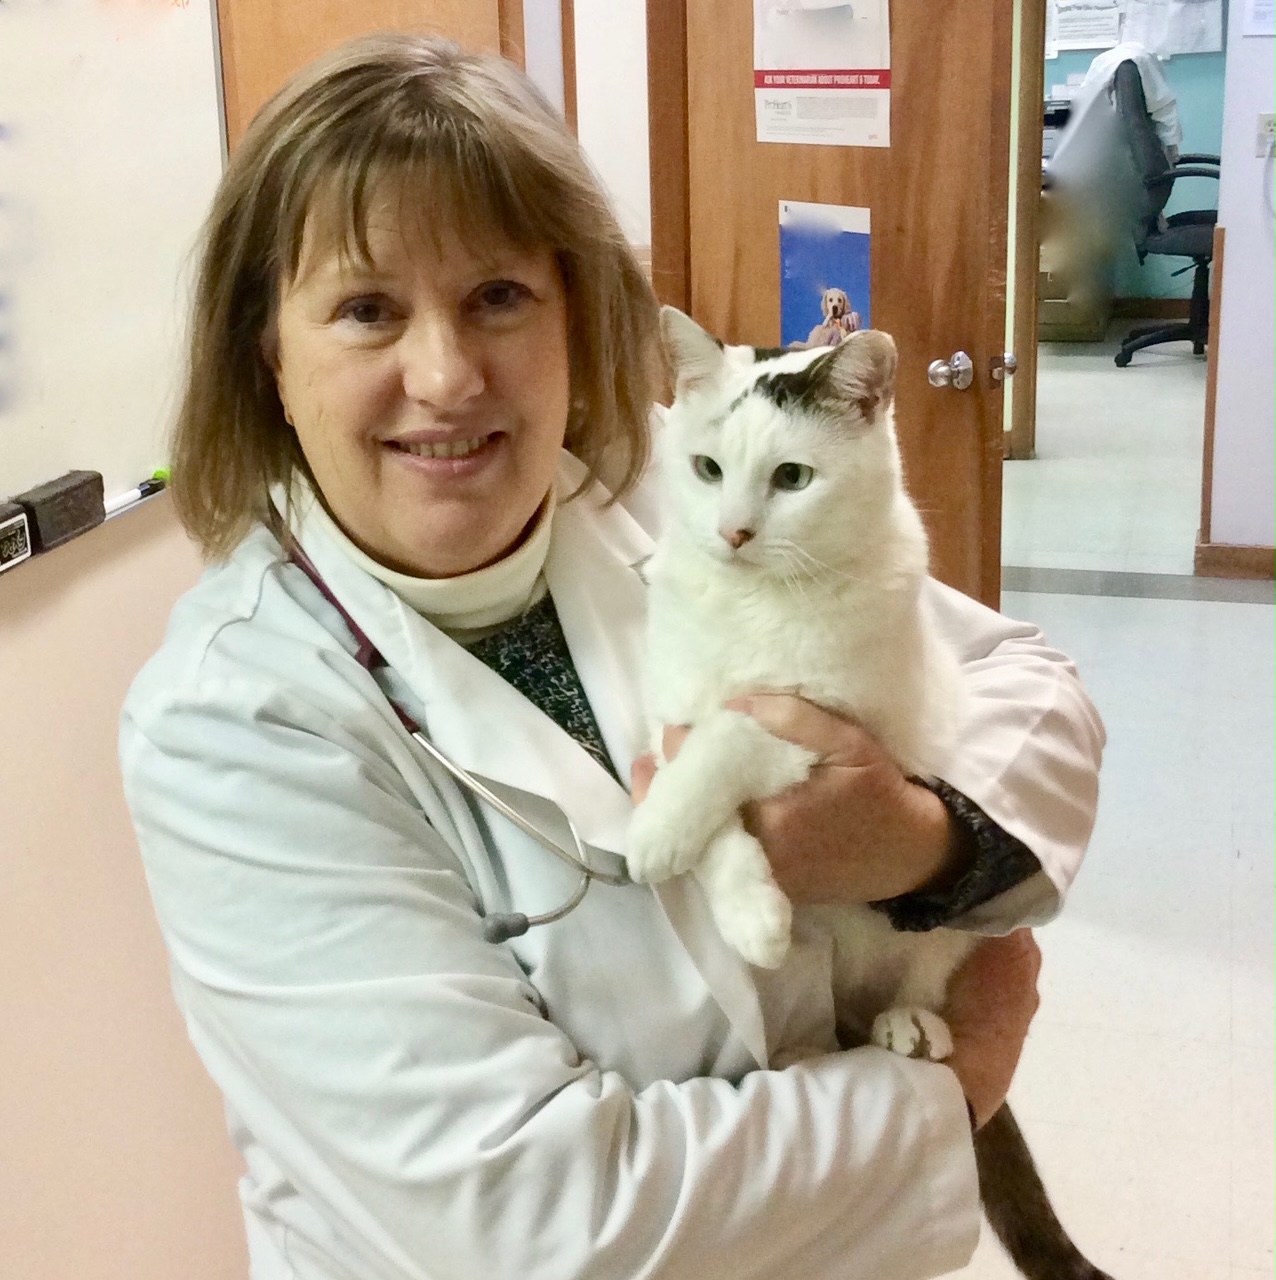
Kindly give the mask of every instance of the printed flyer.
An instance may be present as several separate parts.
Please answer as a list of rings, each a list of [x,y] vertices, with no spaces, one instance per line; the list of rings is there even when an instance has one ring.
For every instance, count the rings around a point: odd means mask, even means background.
[[[779,202],[781,277],[781,345],[797,349],[837,345],[849,334],[871,326],[870,295],[870,211],[866,208],[787,201]]]
[[[758,142],[884,147],[889,145],[890,57],[888,0],[855,0],[854,4],[833,0],[754,0],[755,96]]]

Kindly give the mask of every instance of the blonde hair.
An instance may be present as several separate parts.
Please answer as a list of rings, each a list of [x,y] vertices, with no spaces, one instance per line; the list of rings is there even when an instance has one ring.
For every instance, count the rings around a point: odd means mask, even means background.
[[[368,205],[390,182],[398,187],[402,208],[414,203],[424,229],[448,227],[471,241],[500,235],[522,247],[553,250],[565,282],[569,319],[570,405],[566,444],[596,478],[605,459],[617,495],[633,485],[648,459],[648,418],[657,374],[657,306],[649,285],[575,139],[531,81],[511,64],[437,38],[382,33],[347,43],[297,75],[263,107],[230,160],[204,229],[184,391],[172,438],[172,491],[180,521],[209,558],[224,558],[268,511],[270,488],[310,472],[282,408],[269,362],[280,290],[296,275],[308,222],[318,218],[346,251],[366,259]]]

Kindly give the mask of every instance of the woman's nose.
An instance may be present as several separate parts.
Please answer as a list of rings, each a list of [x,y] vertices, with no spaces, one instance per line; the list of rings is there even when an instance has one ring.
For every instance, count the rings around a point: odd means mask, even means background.
[[[456,323],[436,316],[430,316],[413,325],[401,341],[401,360],[405,393],[411,398],[444,412],[461,407],[484,390],[484,377],[479,344]]]

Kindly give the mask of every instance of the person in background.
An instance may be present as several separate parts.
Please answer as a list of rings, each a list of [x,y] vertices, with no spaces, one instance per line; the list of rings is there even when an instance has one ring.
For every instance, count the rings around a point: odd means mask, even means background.
[[[1137,66],[1147,109],[1171,166],[1177,160],[1182,139],[1176,99],[1155,56],[1138,43],[1125,42],[1095,57],[1073,98],[1068,119],[1044,168],[1040,231],[1042,268],[1059,278],[1068,290],[1067,297],[1084,312],[1097,311],[1111,294],[1113,266],[1122,250],[1128,253],[1146,196],[1115,104],[1112,90],[1117,68],[1128,60]]]
[[[1074,97],[1074,106],[1079,108],[1099,94],[1111,95],[1116,70],[1123,62],[1130,61],[1137,66],[1144,94],[1146,108],[1171,165],[1177,161],[1183,139],[1176,98],[1163,72],[1160,60],[1141,44],[1128,40],[1098,54],[1091,63]]]
[[[645,748],[639,672],[644,590],[638,571],[656,521],[650,466],[657,303],[573,137],[528,80],[512,66],[429,37],[381,36],[350,43],[298,75],[265,106],[232,156],[207,223],[171,481],[178,513],[210,563],[127,697],[120,741],[125,786],[188,1033],[218,1087],[247,1170],[240,1186],[254,1280],[780,1278],[939,1276],[970,1258],[980,1221],[971,1133],[1003,1100],[1036,1003],[1038,952],[1026,928],[1056,914],[1093,825],[1102,729],[1070,663],[1038,633],[933,583],[933,604],[960,653],[972,710],[957,762],[941,787],[906,779],[858,726],[794,698],[758,692],[753,711],[769,729],[815,746],[824,758],[809,779],[750,815],[794,898],[878,902],[902,928],[948,923],[987,934],[950,995],[956,1054],[939,1065],[835,1043],[826,957],[799,942],[780,971],[753,971],[719,939],[689,876],[657,886],[599,883],[556,922],[490,942],[484,926],[508,911],[549,912],[572,895],[580,875],[473,794],[411,736],[405,718],[540,828],[579,838],[590,859],[618,860]],[[786,1047],[816,1043],[828,1052],[780,1071],[769,1065]]]

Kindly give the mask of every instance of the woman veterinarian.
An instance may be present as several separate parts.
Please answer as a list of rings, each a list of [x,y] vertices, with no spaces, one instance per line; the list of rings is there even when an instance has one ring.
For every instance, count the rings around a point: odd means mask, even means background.
[[[788,860],[824,858],[847,900],[880,899],[902,921],[950,920],[991,935],[958,980],[950,1012],[959,1048],[950,1066],[909,1061],[874,1048],[836,1052],[823,958],[798,944],[782,970],[753,972],[718,940],[688,876],[656,888],[599,882],[562,918],[501,942],[484,937],[484,916],[551,912],[573,896],[580,874],[481,800],[409,734],[410,720],[446,758],[494,787],[531,825],[609,866],[623,847],[632,766],[645,748],[637,671],[652,504],[644,486],[656,304],[572,137],[519,71],[435,40],[383,36],[350,44],[297,77],[266,106],[232,158],[207,224],[187,378],[174,444],[173,497],[212,567],[175,609],[164,645],[130,691],[121,734],[126,788],[190,1035],[225,1099],[247,1170],[241,1189],[255,1280],[505,1280],[931,1277],[961,1264],[973,1250],[979,1211],[969,1128],[1001,1103],[1035,1005],[1036,948],[1019,926],[1048,920],[1076,869],[1092,821],[1101,730],[1069,664],[1038,635],[936,585],[937,606],[961,648],[975,712],[946,798],[902,779],[866,789],[885,758],[857,727],[788,697],[758,699],[764,724],[817,744],[829,763],[754,815],[760,831],[783,831]],[[777,1050],[816,1038],[828,1055],[779,1072],[766,1068]],[[829,831],[879,832],[889,866]]]

